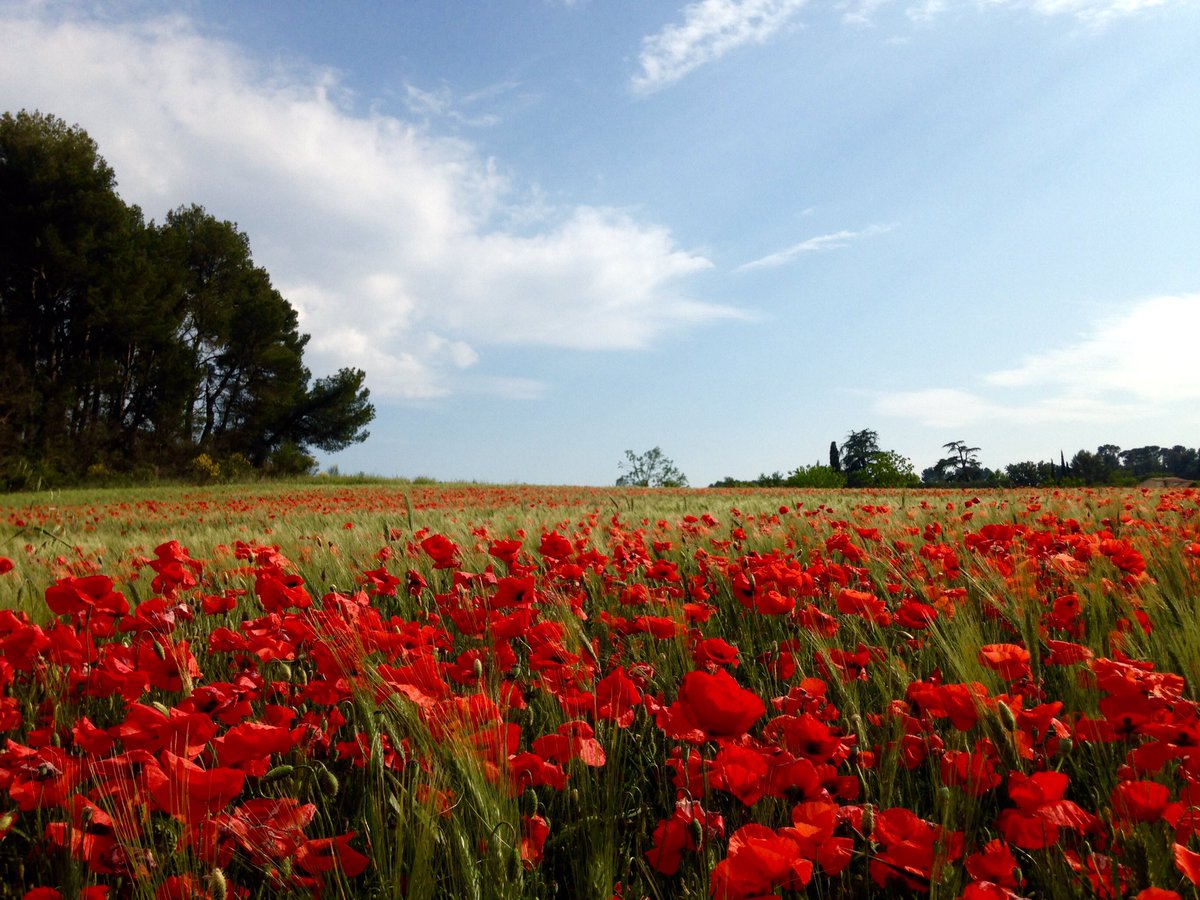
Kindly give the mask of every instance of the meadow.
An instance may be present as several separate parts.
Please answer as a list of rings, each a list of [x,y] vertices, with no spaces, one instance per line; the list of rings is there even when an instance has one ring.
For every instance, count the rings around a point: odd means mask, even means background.
[[[310,483],[0,496],[0,897],[170,898],[761,898],[765,897],[1166,898],[1200,896],[1200,491],[1194,488],[1003,491],[655,490]]]

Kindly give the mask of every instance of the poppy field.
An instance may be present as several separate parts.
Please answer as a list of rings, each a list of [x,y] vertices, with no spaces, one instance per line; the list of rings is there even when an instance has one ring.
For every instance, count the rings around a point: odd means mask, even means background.
[[[766,897],[1197,898],[1200,892],[1200,490],[889,491],[756,491],[309,484],[0,498],[0,897],[172,898],[762,898]]]

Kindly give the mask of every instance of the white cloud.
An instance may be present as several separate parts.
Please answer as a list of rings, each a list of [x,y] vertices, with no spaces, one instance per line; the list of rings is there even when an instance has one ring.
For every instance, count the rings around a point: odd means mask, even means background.
[[[1195,412],[1200,401],[1200,379],[1196,378],[1197,337],[1200,332],[1200,294],[1150,298],[1139,302],[1126,312],[1100,320],[1084,337],[1061,348],[1028,357],[1016,367],[983,375],[981,388],[970,390],[954,387],[878,393],[874,409],[881,414],[908,419],[936,428],[997,422],[1018,425],[1073,422],[1114,423],[1178,412],[1181,422],[1200,423]]]
[[[676,82],[695,69],[720,58],[730,51],[745,44],[766,42],[789,22],[808,0],[698,0],[682,8],[682,21],[668,25],[660,31],[644,38],[640,57],[641,71],[632,78],[631,85],[638,93],[650,93]]]
[[[740,315],[732,309],[689,299],[680,282],[711,265],[707,258],[676,247],[668,230],[618,210],[593,207],[547,208],[535,192],[518,191],[511,176],[470,144],[376,111],[360,112],[335,71],[297,64],[257,65],[238,46],[201,34],[182,16],[128,24],[81,17],[53,21],[40,5],[23,13],[0,13],[0,103],[5,109],[38,108],[85,127],[117,174],[122,196],[158,219],[177,205],[196,202],[249,233],[255,257],[298,310],[317,372],[349,364],[364,368],[377,397],[436,397],[462,388],[528,396],[537,392],[527,380],[472,375],[484,347],[495,343],[547,345],[599,350],[643,346],[682,326]],[[450,93],[413,91],[408,98],[431,115],[452,115],[483,93],[456,100]]]
[[[812,237],[779,251],[738,266],[734,271],[742,271],[781,266],[802,255],[829,251],[843,248],[855,241],[885,233],[894,229],[896,224],[877,224],[858,231],[846,230]]]
[[[1188,0],[974,0],[974,6],[983,9],[998,7],[1028,10],[1043,16],[1069,16],[1093,25],[1102,25],[1114,19],[1143,12],[1150,9],[1174,3],[1188,2]],[[910,18],[918,22],[928,22],[955,6],[946,0],[922,0],[922,2],[910,4],[906,10]],[[858,0],[867,4],[871,0]]]
[[[1200,400],[1200,380],[1197,376],[1198,336],[1200,332],[1200,294],[1149,298],[1138,303],[1126,312],[1100,320],[1086,337],[1064,348],[1030,357],[1012,369],[991,373],[984,381],[995,387],[1052,387],[1080,395],[1126,393],[1146,403]]]
[[[903,6],[905,15],[916,24],[927,25],[946,13],[970,6],[982,10],[997,8],[1025,10],[1047,17],[1063,16],[1071,17],[1092,25],[1100,26],[1119,18],[1134,15],[1158,7],[1189,2],[1191,0],[978,0],[951,2],[947,0],[920,0]],[[896,0],[844,0],[836,6],[843,11],[843,20],[849,24],[860,25],[874,24],[878,13],[886,7],[897,7]]]

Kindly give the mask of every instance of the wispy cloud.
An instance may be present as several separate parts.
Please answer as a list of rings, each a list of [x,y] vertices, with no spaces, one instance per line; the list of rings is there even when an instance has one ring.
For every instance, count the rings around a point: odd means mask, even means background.
[[[1153,8],[1163,6],[1180,0],[988,0],[989,3],[1030,9],[1039,14],[1048,16],[1069,15],[1090,23],[1101,24],[1116,18],[1137,14]]]
[[[882,414],[904,418],[937,427],[965,426],[989,421],[1017,424],[1087,422],[1117,422],[1178,411],[1180,424],[1190,429],[1200,425],[1200,379],[1196,378],[1195,334],[1200,333],[1200,294],[1146,298],[1124,313],[1099,320],[1086,335],[1064,347],[1028,357],[1013,368],[984,374],[974,388],[944,387],[877,394],[874,410]]]
[[[371,109],[345,89],[336,71],[299,64],[264,66],[253,62],[239,46],[204,35],[185,17],[173,17],[126,24],[32,5],[24,13],[0,12],[0,107],[39,108],[86,128],[117,173],[122,196],[157,219],[179,204],[198,202],[219,218],[235,220],[250,236],[256,258],[300,313],[315,370],[361,365],[379,397],[435,397],[457,391],[491,390],[506,396],[534,396],[542,388],[518,374],[476,374],[492,344],[537,345],[597,350],[642,347],[684,326],[743,315],[736,309],[695,300],[685,290],[685,279],[712,266],[704,256],[678,247],[668,229],[623,210],[587,205],[547,207],[538,195],[467,141],[439,134],[428,120],[458,114],[485,124],[487,112],[446,90],[409,90],[408,102],[422,111],[419,124]]]
[[[970,6],[983,11],[995,8],[1022,9],[1047,17],[1061,16],[1070,17],[1088,24],[1100,26],[1119,18],[1135,15],[1157,7],[1186,3],[1191,0],[974,0],[970,3],[941,0],[920,0],[916,2],[902,3],[897,0],[844,0],[837,7],[843,11],[843,20],[850,24],[861,25],[876,24],[877,15],[889,8],[901,9],[910,21],[923,25],[931,24],[944,14]]]
[[[764,43],[786,25],[805,4],[807,0],[698,0],[682,8],[682,21],[668,25],[660,31],[644,38],[640,57],[641,71],[632,78],[631,85],[636,92],[648,94],[675,83],[696,68],[719,59],[731,50],[746,44]]]
[[[872,225],[859,231],[846,230],[812,237],[779,251],[740,265],[733,271],[738,272],[784,265],[802,255],[825,252],[843,248],[856,241],[889,232],[897,226],[893,223]]]

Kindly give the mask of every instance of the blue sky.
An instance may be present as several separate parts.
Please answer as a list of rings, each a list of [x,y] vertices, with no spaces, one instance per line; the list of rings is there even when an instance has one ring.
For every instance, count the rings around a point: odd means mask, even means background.
[[[817,462],[852,429],[869,428],[923,469],[949,440],[967,440],[990,466],[1101,445],[1200,445],[1200,6],[1187,0],[788,0],[253,3],[0,3],[0,108],[47,111],[86,128],[116,171],[122,196],[156,220],[185,202],[237,223],[312,337],[306,358],[317,375],[349,364],[365,369],[378,414],[369,441],[324,460],[346,471],[537,483],[611,484],[625,450],[660,446],[697,485]]]

